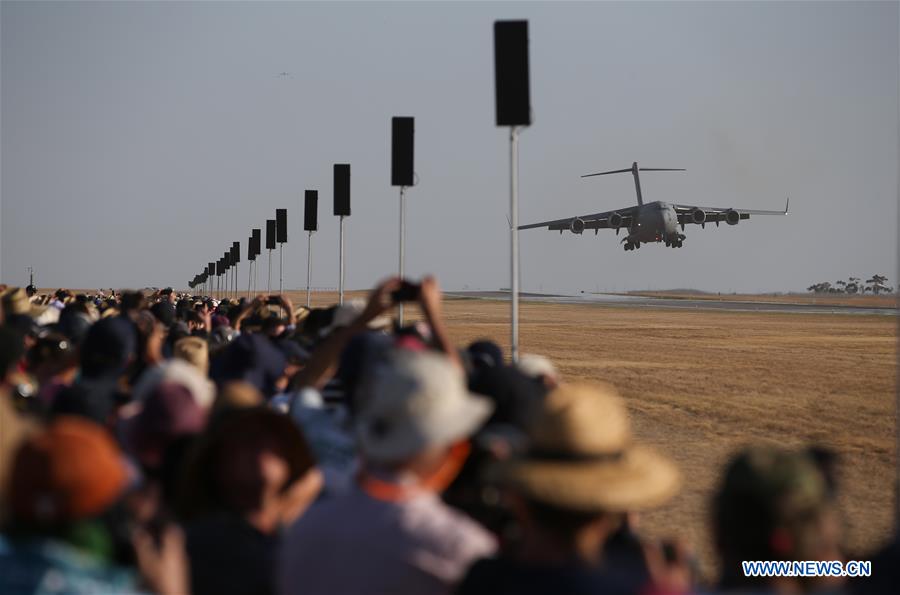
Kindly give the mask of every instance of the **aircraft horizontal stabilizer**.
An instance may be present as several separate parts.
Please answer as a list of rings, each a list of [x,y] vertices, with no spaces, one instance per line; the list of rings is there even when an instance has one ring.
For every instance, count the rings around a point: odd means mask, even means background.
[[[601,172],[583,175],[581,177],[583,178],[604,175],[620,173],[627,173],[634,172],[634,167],[631,168]],[[638,167],[636,171],[687,171],[683,168],[652,168]]]

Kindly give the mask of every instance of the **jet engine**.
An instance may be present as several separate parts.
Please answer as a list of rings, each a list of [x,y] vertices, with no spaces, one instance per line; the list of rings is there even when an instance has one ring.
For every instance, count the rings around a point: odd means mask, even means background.
[[[726,222],[730,225],[737,225],[740,220],[740,212],[731,209],[725,212],[725,216]]]
[[[570,231],[575,234],[582,234],[584,230],[585,226],[585,221],[579,218],[574,218],[570,224]]]
[[[706,214],[704,210],[696,208],[691,211],[691,218],[694,224],[701,224],[705,222],[706,218]]]
[[[622,222],[622,217],[619,213],[615,213],[610,214],[608,218],[608,226],[611,228],[617,229],[621,226]]]

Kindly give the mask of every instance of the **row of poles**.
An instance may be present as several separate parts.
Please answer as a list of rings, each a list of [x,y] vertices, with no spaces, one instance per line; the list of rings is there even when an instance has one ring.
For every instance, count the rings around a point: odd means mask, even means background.
[[[494,27],[495,104],[497,126],[509,126],[510,168],[510,278],[511,353],[513,361],[518,361],[519,287],[518,229],[518,141],[521,128],[531,124],[527,21],[495,21]],[[405,278],[406,196],[408,188],[414,186],[413,152],[414,117],[393,117],[392,124],[391,186],[399,187],[399,277]],[[234,242],[221,258],[208,264],[189,284],[191,288],[202,287],[204,291],[228,297],[238,297],[237,266],[240,261],[240,242]],[[340,218],[339,245],[339,301],[344,302],[344,218],[350,215],[350,164],[334,164],[334,214]],[[276,209],[276,219],[266,221],[266,245],[268,252],[268,277],[267,290],[271,293],[271,256],[277,242],[279,249],[279,292],[283,291],[283,245],[287,240],[287,209]],[[304,229],[308,234],[307,267],[307,308],[311,300],[311,238],[317,227],[317,211],[318,191],[305,190]],[[247,297],[255,291],[257,258],[260,254],[261,229],[253,229],[248,242],[248,260],[250,264]],[[399,323],[403,325],[403,307],[400,303],[398,310]]]
[[[199,287],[212,294],[229,299],[238,297],[237,273],[240,260],[240,242],[235,242],[217,261],[208,263],[200,274],[196,275],[188,285],[193,289]],[[350,164],[334,164],[334,212],[340,219],[340,274],[339,291],[341,304],[344,297],[344,218],[350,215]],[[266,247],[268,254],[267,292],[271,293],[272,253],[277,243],[279,254],[279,272],[278,293],[284,292],[283,273],[284,269],[283,246],[287,241],[287,209],[276,209],[276,217],[266,221]],[[311,300],[311,237],[317,229],[318,190],[305,190],[304,229],[308,235],[307,296],[307,308]],[[258,269],[257,258],[261,255],[262,233],[261,228],[253,228],[247,243],[247,259],[250,265],[248,275],[247,298],[257,291]]]
[[[414,117],[393,117],[392,122],[392,185],[400,187],[400,242],[399,275],[403,277],[405,273],[405,195],[407,187],[413,185],[413,155]],[[236,242],[215,262],[208,263],[200,274],[196,275],[189,284],[190,288],[202,287],[205,291],[227,298],[238,298],[237,269],[240,259],[240,242]],[[344,303],[345,260],[344,249],[344,219],[350,216],[350,164],[334,164],[334,215],[339,218],[339,303]],[[276,219],[267,221],[266,236],[269,270],[267,290],[271,293],[271,253],[277,243],[279,248],[279,293],[283,292],[283,244],[287,242],[287,209],[276,209]],[[318,190],[305,190],[304,205],[304,229],[308,234],[307,265],[307,285],[306,306],[311,306],[311,241],[313,233],[317,231]],[[260,255],[261,229],[253,229],[248,240],[248,260],[250,264],[247,294],[248,298],[256,291],[254,282],[256,258]],[[403,312],[400,304],[399,319],[403,324]]]

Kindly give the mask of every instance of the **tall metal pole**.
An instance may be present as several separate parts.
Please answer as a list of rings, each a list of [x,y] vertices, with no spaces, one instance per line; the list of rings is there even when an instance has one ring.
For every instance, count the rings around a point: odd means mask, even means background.
[[[511,176],[510,184],[511,246],[511,355],[513,362],[517,362],[519,354],[519,338],[518,334],[519,310],[519,281],[518,236],[518,129],[515,125],[510,128],[510,172]]]
[[[405,212],[406,208],[405,197],[405,186],[400,186],[399,239],[399,277],[403,280],[405,272]],[[404,322],[404,309],[402,301],[398,309],[398,323],[402,326]]]
[[[339,235],[339,304],[344,304],[344,215],[340,216]],[[309,298],[307,301],[307,307],[309,307]]]
[[[271,268],[272,262],[271,264],[272,249],[268,249],[268,271],[267,290],[267,294],[271,293]]]
[[[283,293],[283,243],[280,243],[279,246],[280,262],[279,269],[279,294]]]
[[[308,252],[307,275],[307,284],[306,307],[310,309],[311,299],[311,237],[313,232],[310,229],[308,232]]]
[[[250,261],[248,269],[248,284],[247,299],[250,300],[251,296],[252,283],[253,271],[253,261]]]

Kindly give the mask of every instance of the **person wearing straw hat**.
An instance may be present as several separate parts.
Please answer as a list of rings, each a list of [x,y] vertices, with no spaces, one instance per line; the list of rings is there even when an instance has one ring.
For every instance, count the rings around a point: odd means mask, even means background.
[[[468,392],[461,369],[442,354],[398,349],[365,373],[357,392],[359,405],[354,428],[363,465],[354,485],[343,493],[318,503],[288,531],[280,565],[279,592],[283,594],[382,593],[450,594],[471,563],[496,551],[495,538],[472,520],[442,502],[439,495],[455,477],[464,462],[468,446],[467,440],[489,417],[493,408],[489,400]]]
[[[497,463],[486,471],[486,482],[503,488],[517,518],[518,538],[510,540],[498,557],[479,561],[471,569],[457,592],[462,594],[487,593],[634,593],[633,581],[614,576],[603,566],[605,541],[626,523],[627,515],[659,506],[675,495],[680,485],[680,475],[674,463],[656,452],[633,441],[625,405],[610,386],[564,385],[548,395],[529,430],[530,446],[526,455]]]

